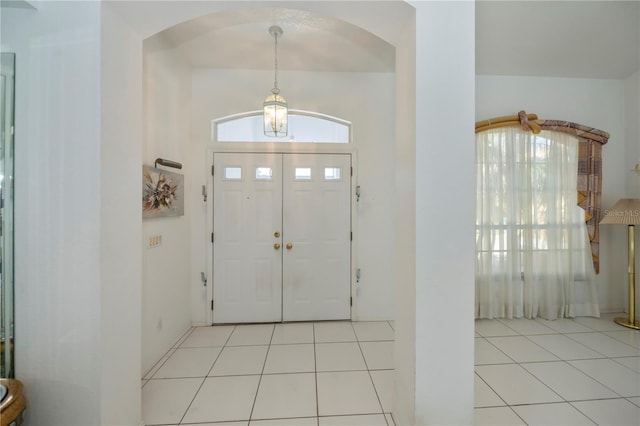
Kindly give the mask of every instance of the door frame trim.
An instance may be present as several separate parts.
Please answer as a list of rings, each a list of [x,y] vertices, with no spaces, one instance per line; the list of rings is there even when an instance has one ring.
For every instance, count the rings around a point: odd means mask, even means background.
[[[351,166],[353,170],[350,189],[351,231],[353,235],[351,243],[350,293],[352,302],[351,309],[351,321],[357,320],[358,307],[357,303],[356,274],[358,262],[357,256],[358,250],[357,204],[355,192],[358,185],[358,151],[350,144],[331,144],[293,143],[286,145],[279,143],[214,143],[206,150],[206,174],[207,178],[206,187],[207,200],[206,207],[206,232],[204,236],[204,243],[206,247],[206,275],[210,284],[206,287],[206,293],[204,302],[205,316],[207,324],[213,325],[213,312],[210,308],[213,297],[213,247],[210,237],[213,232],[214,212],[213,176],[211,172],[215,153],[257,154],[347,154],[351,156]]]

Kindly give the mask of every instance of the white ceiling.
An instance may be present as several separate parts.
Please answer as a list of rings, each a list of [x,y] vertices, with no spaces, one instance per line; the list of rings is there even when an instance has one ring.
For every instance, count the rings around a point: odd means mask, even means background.
[[[476,4],[476,74],[492,74],[623,79],[640,69],[640,0],[628,1],[496,1],[478,0]],[[267,29],[275,23],[284,29],[284,34],[278,43],[279,70],[298,70],[352,72],[390,72],[394,70],[395,48],[380,38],[356,26],[338,19],[299,10],[276,8],[238,10],[204,16],[168,29],[157,35],[179,51],[192,67],[201,67],[273,70],[274,60],[274,42]],[[402,25],[410,9],[404,2],[395,2],[399,11],[394,17],[380,16],[386,26],[393,25],[388,19],[398,19],[397,25]]]
[[[207,15],[178,25],[164,31],[160,34],[172,47],[176,47],[192,66],[198,67],[271,70],[274,66],[274,39],[268,32],[269,27],[274,24],[283,28],[283,35],[278,40],[278,66],[280,70],[289,70],[362,72],[389,72],[395,69],[395,48],[380,38],[356,26],[335,18],[316,15],[305,11],[289,9],[260,8],[236,10],[229,12]]]

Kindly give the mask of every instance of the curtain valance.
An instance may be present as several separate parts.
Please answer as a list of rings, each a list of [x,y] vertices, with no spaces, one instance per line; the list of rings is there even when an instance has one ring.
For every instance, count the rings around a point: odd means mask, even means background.
[[[577,203],[585,212],[585,220],[588,232],[595,272],[599,274],[599,223],[601,219],[602,163],[601,149],[603,145],[607,143],[610,136],[608,132],[579,124],[561,120],[539,120],[536,114],[528,114],[524,111],[520,111],[518,115],[506,116],[476,122],[475,129],[476,133],[495,128],[514,126],[519,126],[524,130],[529,130],[536,134],[543,130],[548,130],[566,133],[576,136],[579,141],[579,148],[577,186]]]

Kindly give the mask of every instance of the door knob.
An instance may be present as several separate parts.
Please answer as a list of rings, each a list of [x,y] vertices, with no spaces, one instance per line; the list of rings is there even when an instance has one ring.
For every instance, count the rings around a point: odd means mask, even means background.
[[[274,237],[276,238],[280,237],[280,232],[276,231],[275,233],[274,231]]]
[[[275,243],[274,245],[274,249],[277,250],[279,250],[281,246],[279,243]]]
[[[286,249],[289,250],[291,250],[293,246],[293,244],[291,243],[287,243],[286,245]]]

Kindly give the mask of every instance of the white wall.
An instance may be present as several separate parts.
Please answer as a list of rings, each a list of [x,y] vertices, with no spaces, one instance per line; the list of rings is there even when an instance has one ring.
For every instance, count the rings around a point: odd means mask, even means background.
[[[415,298],[416,294],[415,283],[416,261],[415,209],[416,205],[416,163],[415,159],[416,147],[416,28],[415,15],[405,23],[396,51],[396,96],[397,103],[396,120],[394,212],[395,239],[394,244],[394,260],[395,268],[393,280],[395,285],[395,321],[394,325],[395,337],[394,351],[395,371],[395,400],[393,414],[397,424],[410,425],[415,423],[416,354],[415,350],[416,310]]]
[[[416,209],[415,346],[416,371],[415,384],[415,423],[420,425],[431,424],[472,424],[473,390],[473,344],[474,329],[473,314],[474,292],[474,215],[475,193],[473,109],[474,96],[475,5],[472,1],[444,2],[416,2],[416,47]]]
[[[142,92],[139,88],[142,81],[142,62],[135,56],[140,44],[136,35],[128,25],[106,5],[102,2],[101,17],[101,149],[100,153],[101,227],[100,231],[101,295],[100,304],[101,338],[101,412],[100,423],[104,425],[135,425],[140,422],[141,412],[140,384],[141,370],[141,254],[140,250],[141,220],[140,188],[134,183],[140,182],[140,165],[142,161],[142,113],[140,109],[142,102]]]
[[[16,377],[23,381],[28,402],[27,423],[37,425],[138,424],[140,420],[139,275],[140,269],[139,246],[131,241],[139,241],[139,219],[130,214],[139,207],[139,190],[127,184],[133,175],[131,165],[140,161],[138,135],[130,120],[116,120],[119,112],[136,122],[127,107],[120,107],[118,100],[125,90],[129,71],[135,77],[136,64],[127,62],[126,40],[130,34],[121,23],[109,16],[105,18],[118,34],[101,32],[101,3],[41,2],[36,9],[2,9],[2,51],[15,51],[17,59],[15,185]],[[107,86],[110,98],[101,95],[101,84]],[[127,97],[135,106],[136,92]],[[112,41],[103,44],[103,36]]]
[[[357,205],[356,259],[362,275],[354,296],[355,318],[359,320],[392,319],[394,315],[393,293],[394,289],[392,260],[393,255],[394,228],[393,224],[395,103],[393,74],[367,73],[324,73],[279,71],[279,82],[282,95],[287,99],[290,108],[314,111],[345,119],[353,123],[353,147],[357,152],[357,182],[361,187],[360,201]],[[193,137],[192,158],[194,162],[192,248],[192,276],[199,276],[199,272],[206,270],[206,245],[209,240],[206,231],[206,211],[203,207],[202,198],[195,196],[206,182],[212,161],[207,156],[207,148],[211,148],[211,120],[232,114],[260,109],[263,100],[272,86],[273,72],[245,70],[218,70],[194,69],[193,74]],[[192,299],[195,323],[203,323],[207,303],[204,299],[200,281],[192,280]]]
[[[640,163],[640,120],[637,118],[640,117],[640,70],[626,79],[624,88],[625,100],[626,149],[626,161],[625,166],[627,180],[625,196],[629,198],[640,198],[640,172],[630,171],[634,169],[636,164]],[[636,291],[636,320],[640,319],[640,291]],[[636,230],[636,247],[639,247],[640,241]],[[618,283],[619,287],[625,287],[622,283]],[[638,264],[635,269],[638,270]]]
[[[191,108],[191,79],[190,70],[174,50],[165,50],[161,40],[154,38],[144,42],[144,140],[142,157],[144,164],[153,166],[156,158],[163,158],[183,163],[183,169],[160,168],[184,175],[185,216],[147,219],[142,222],[142,369],[145,374],[191,325],[190,287],[191,241],[190,226],[192,210],[190,191],[194,167],[189,159]],[[161,236],[162,244],[149,249],[149,238],[153,236]]]
[[[100,169],[100,8],[98,3],[70,5],[41,4],[39,10],[19,9],[2,9],[2,51],[16,51],[15,221],[16,377],[23,381],[29,405],[28,416],[32,424],[74,425],[99,423],[101,374],[100,281],[100,198],[101,194]]]
[[[626,157],[625,167],[630,172],[626,174],[626,196],[630,198],[636,198],[640,197],[640,171],[636,172],[632,171],[640,161],[640,120],[637,118],[640,117],[640,70],[624,81],[624,98],[626,145]]]
[[[494,76],[476,76],[476,121],[499,116],[514,114],[521,110],[537,114],[539,118],[566,120],[594,127],[610,133],[610,140],[602,149],[603,164],[602,208],[606,209],[625,195],[626,182],[632,166],[627,158],[627,144],[626,139],[624,81],[612,80]],[[597,277],[598,294],[601,311],[621,311],[626,304],[624,297],[626,286],[626,230],[622,227],[606,225],[600,227],[600,273]]]

